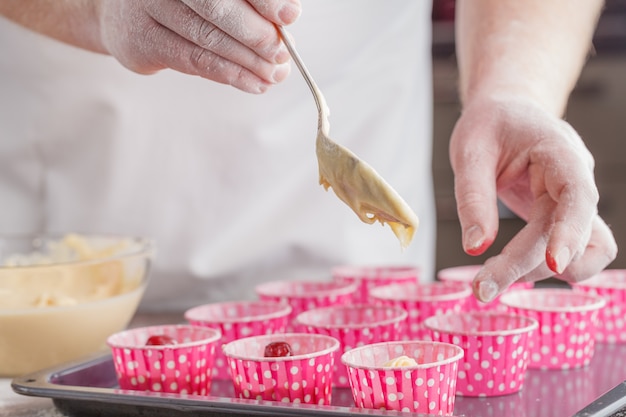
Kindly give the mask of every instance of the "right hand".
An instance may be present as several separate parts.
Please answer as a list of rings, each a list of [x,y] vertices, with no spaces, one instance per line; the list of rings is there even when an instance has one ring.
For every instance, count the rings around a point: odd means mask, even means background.
[[[489,302],[516,281],[536,281],[553,276],[571,283],[589,278],[607,267],[617,256],[617,245],[609,227],[598,215],[597,206],[599,196],[593,173],[594,159],[581,138],[571,125],[547,111],[535,101],[514,95],[474,97],[465,104],[463,112],[454,129],[450,143],[450,154],[455,176],[455,193],[463,234],[463,248],[471,255],[481,255],[495,240],[499,224],[497,205],[498,198],[528,224],[505,245],[501,253],[487,260],[473,281],[474,293],[481,301]]]
[[[99,10],[102,42],[107,51],[129,69],[137,73],[148,74],[167,68],[230,85],[249,93],[263,93],[272,85],[286,79],[290,69],[288,52],[273,24],[287,25],[292,23],[299,17],[300,10],[299,0],[106,0],[100,3]]]

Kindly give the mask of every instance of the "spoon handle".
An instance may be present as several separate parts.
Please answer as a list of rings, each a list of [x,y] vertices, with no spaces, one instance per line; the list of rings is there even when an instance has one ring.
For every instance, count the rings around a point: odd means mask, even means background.
[[[318,110],[319,118],[318,122],[319,126],[326,135],[329,130],[329,125],[328,118],[329,110],[324,97],[321,91],[316,84],[291,41],[287,32],[282,25],[275,25],[280,33],[284,43],[298,68],[310,89],[312,93]]]

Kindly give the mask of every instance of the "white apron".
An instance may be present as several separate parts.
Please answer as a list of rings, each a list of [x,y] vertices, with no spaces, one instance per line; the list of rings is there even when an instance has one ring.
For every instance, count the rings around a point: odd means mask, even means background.
[[[315,144],[317,116],[312,96],[294,64],[289,79],[262,95],[250,95],[229,87],[169,70],[148,76],[131,73],[111,57],[91,53],[37,35],[0,18],[0,233],[67,232],[127,234],[153,237],[158,249],[150,284],[141,307],[145,310],[181,309],[207,302],[253,298],[255,284],[269,280],[293,278],[328,279],[331,266],[339,264],[385,264],[420,265],[424,281],[433,279],[435,220],[431,174],[431,134],[430,1],[305,0],[301,19],[289,28],[301,55],[325,95],[331,111],[330,136],[369,163],[401,194],[422,221],[409,248],[404,251],[388,226],[362,224],[351,209],[318,184]]]

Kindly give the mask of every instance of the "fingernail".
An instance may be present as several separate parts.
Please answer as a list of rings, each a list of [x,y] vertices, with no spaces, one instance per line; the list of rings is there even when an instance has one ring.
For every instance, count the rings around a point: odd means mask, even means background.
[[[563,273],[570,261],[571,255],[570,251],[568,247],[563,247],[558,253],[554,259],[555,265],[551,268],[555,272],[559,274]]]
[[[239,86],[240,89],[249,93],[254,94],[262,94],[266,92],[269,88],[269,85],[265,83],[258,83],[254,84],[247,84],[243,86]]]
[[[289,74],[290,73],[291,65],[287,63],[288,64],[282,64],[277,66],[272,75],[272,81],[276,83],[283,81]]]
[[[278,16],[284,24],[291,24],[300,16],[301,12],[301,8],[299,2],[291,0],[282,7],[278,13]]]
[[[498,293],[498,287],[496,283],[490,280],[480,282],[478,289],[478,294],[481,302],[490,302],[495,298]]]
[[[484,234],[482,229],[477,225],[473,225],[466,230],[464,234],[464,247],[468,253],[476,252],[482,248],[484,241]]]
[[[290,58],[290,54],[288,50],[285,45],[281,43],[281,44],[278,51],[274,56],[274,62],[280,64],[282,64],[288,62]]]

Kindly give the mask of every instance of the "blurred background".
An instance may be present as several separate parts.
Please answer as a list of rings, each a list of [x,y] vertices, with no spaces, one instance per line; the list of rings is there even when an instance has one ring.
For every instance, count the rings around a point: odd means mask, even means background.
[[[594,50],[570,99],[566,118],[580,134],[595,157],[596,163],[595,174],[600,193],[599,213],[612,228],[621,251],[610,267],[615,268],[626,268],[626,220],[622,217],[626,215],[626,0],[607,0],[594,37]],[[453,188],[453,177],[447,153],[447,143],[458,116],[460,107],[457,94],[457,77],[454,50],[454,0],[433,0],[433,36],[434,128],[433,170],[435,185],[438,221],[437,228],[436,270],[450,266],[480,263],[499,252],[505,244],[525,223],[505,208],[501,209],[500,233],[493,247],[480,257],[472,257],[465,254],[460,247],[461,233],[456,211]]]

